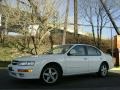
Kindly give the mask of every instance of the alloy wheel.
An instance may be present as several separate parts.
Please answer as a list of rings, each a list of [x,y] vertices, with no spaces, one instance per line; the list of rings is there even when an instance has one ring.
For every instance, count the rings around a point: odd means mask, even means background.
[[[43,73],[43,80],[47,83],[53,83],[57,81],[58,77],[58,71],[54,68],[46,68]]]
[[[102,75],[103,77],[107,75],[108,70],[106,65],[104,63],[101,67],[101,71],[100,69],[101,73],[101,77]]]

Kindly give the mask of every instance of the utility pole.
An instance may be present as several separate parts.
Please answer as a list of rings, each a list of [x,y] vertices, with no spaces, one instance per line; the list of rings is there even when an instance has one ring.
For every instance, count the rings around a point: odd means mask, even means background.
[[[18,0],[17,1],[17,8],[19,11],[19,5],[20,1]]]
[[[76,38],[78,42],[78,0],[74,0],[74,34],[75,40]]]
[[[64,26],[63,41],[62,43],[63,45],[66,44],[66,34],[67,28],[68,18],[69,8],[69,4],[70,0],[67,0],[66,11],[65,19]]]
[[[105,2],[107,0],[100,0],[100,1],[102,5],[105,10],[105,11],[109,18],[114,28],[118,35],[120,35],[119,29],[118,28],[111,15],[109,10],[107,8]]]
[[[113,58],[113,35],[112,28],[111,29],[111,51],[112,53],[111,54]],[[111,22],[110,25],[112,27]]]

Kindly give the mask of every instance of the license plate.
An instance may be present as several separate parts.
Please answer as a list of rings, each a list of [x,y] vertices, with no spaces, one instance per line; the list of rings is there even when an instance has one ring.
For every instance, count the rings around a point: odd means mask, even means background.
[[[16,76],[16,73],[12,72],[10,73],[15,76]]]
[[[13,68],[11,67],[8,68],[10,69],[8,70],[13,71]]]

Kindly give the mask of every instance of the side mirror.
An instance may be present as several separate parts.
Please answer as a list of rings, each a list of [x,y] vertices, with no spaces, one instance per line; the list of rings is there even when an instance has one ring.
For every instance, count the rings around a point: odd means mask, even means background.
[[[70,56],[71,56],[70,52],[68,52],[67,55]]]
[[[70,56],[75,56],[76,55],[76,51],[73,49],[70,51],[69,51],[67,55]]]

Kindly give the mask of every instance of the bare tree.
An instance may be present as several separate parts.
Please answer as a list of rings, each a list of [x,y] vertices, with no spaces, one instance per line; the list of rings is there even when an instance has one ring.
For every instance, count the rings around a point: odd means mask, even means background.
[[[103,8],[100,3],[99,1],[93,0],[83,0],[85,1],[81,0],[83,1],[79,3],[80,5],[79,6],[79,10],[81,13],[79,14],[82,14],[81,17],[84,18],[84,19],[87,23],[91,25],[92,32],[93,36],[93,40],[95,45],[99,47],[97,48],[100,48],[100,46],[102,35],[102,31],[105,25],[107,24],[108,20],[107,16],[103,9]],[[95,30],[97,32],[95,35]]]
[[[31,6],[32,10],[32,17],[31,15],[32,23],[35,24],[35,23],[39,24],[39,28],[40,26],[39,31],[38,33],[37,31],[37,37],[40,37],[33,40],[34,41],[35,41],[34,45],[34,49],[35,47],[36,49],[38,44],[38,48],[40,46],[42,38],[41,40],[41,37],[50,29],[55,27],[51,27],[49,23],[50,23],[50,19],[54,17],[57,11],[57,8],[55,8],[59,6],[59,3],[61,0],[60,1],[56,0],[49,0],[51,1],[45,0],[38,0],[32,1],[34,0],[28,0]],[[52,38],[50,35],[50,39],[51,45],[53,45],[52,42],[53,44]],[[35,51],[37,55],[37,50],[35,50]],[[35,17],[34,16],[36,16],[36,20]],[[34,39],[36,37],[35,35]]]
[[[100,47],[101,43],[101,41],[103,30],[106,25],[109,25],[110,21],[110,20],[107,14],[106,13],[104,8],[100,1],[101,0],[80,0],[79,3],[79,13],[80,17],[84,20],[82,21],[87,21],[85,22],[91,25],[91,27],[93,36],[93,40],[96,46]],[[104,3],[106,6],[108,10],[109,11],[110,11],[109,13],[112,17],[113,21],[117,23],[115,24],[119,24],[116,22],[119,22],[120,13],[119,15],[120,10],[119,8],[120,8],[119,0],[115,0],[114,2],[111,0],[103,0],[105,1]]]
[[[4,15],[4,28],[1,32],[1,43],[5,44],[4,43],[6,35],[7,37],[8,29],[8,20],[9,22],[11,8],[4,9],[6,8],[1,7],[1,11]],[[10,4],[5,0],[2,2],[7,6]],[[2,6],[2,3],[1,4]]]
[[[103,1],[104,0],[100,0],[102,5],[104,6],[102,7],[106,10],[105,11],[109,18],[114,27],[114,28],[119,36],[120,33],[117,26],[112,17],[108,9],[107,8],[106,3],[105,5],[105,0]]]

